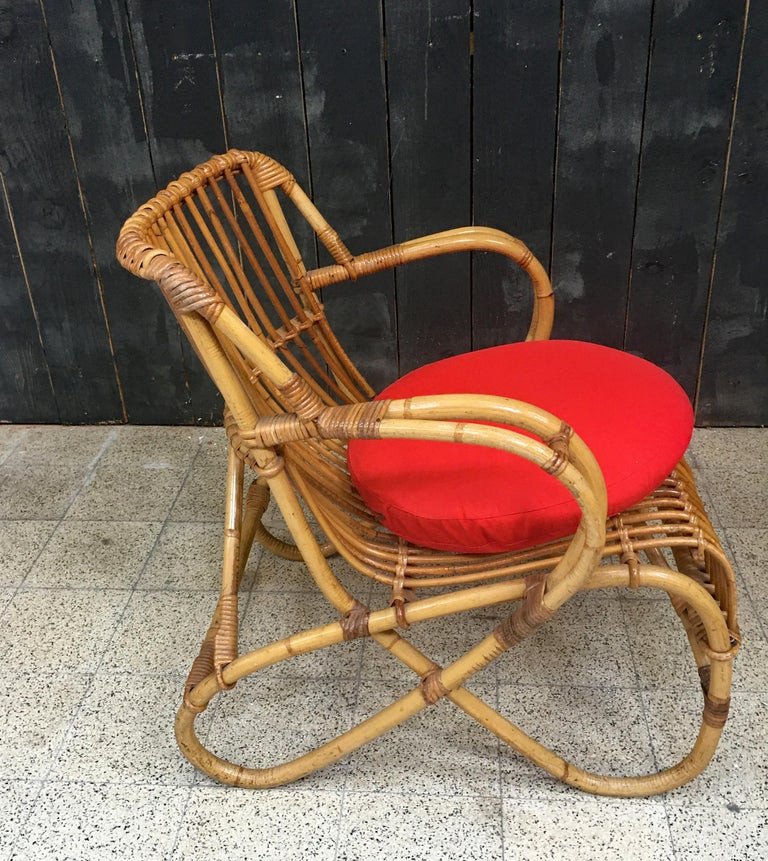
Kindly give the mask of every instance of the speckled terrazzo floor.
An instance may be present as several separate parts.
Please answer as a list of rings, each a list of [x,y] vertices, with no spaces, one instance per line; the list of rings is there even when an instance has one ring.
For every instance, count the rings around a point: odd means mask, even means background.
[[[216,601],[225,449],[222,431],[181,428],[79,428],[3,426],[0,437],[0,859],[42,859],[281,859],[483,859],[715,859],[744,861],[768,856],[768,430],[697,430],[690,454],[714,521],[737,566],[745,649],[737,660],[732,714],[714,762],[698,780],[659,799],[619,801],[590,798],[555,783],[444,702],[333,767],[285,789],[253,792],[221,787],[197,773],[176,751],[172,728],[181,685]],[[578,596],[546,629],[478,677],[472,688],[541,740],[585,766],[637,774],[673,762],[693,736],[700,707],[698,681],[671,607],[651,594]],[[296,755],[377,710],[412,683],[405,670],[373,645],[359,641],[267,670],[215,702],[199,723],[219,754],[255,765]],[[254,553],[248,568],[242,609],[244,649],[331,617],[300,566]],[[413,629],[412,640],[442,661],[462,653],[493,625],[491,610]],[[385,595],[335,561],[338,571],[374,604],[384,605]],[[565,638],[565,625],[581,630],[580,646]]]

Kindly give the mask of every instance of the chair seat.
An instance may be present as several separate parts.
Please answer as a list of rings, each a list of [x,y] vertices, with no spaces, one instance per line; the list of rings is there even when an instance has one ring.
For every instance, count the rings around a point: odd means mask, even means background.
[[[379,394],[378,399],[444,394],[488,394],[523,400],[546,410],[570,424],[592,450],[603,472],[607,487],[609,516],[617,514],[646,497],[668,476],[690,443],[694,416],[687,395],[670,375],[644,359],[610,348],[581,341],[527,341],[468,353],[426,365],[402,377]],[[414,440],[351,440],[348,449],[348,462],[353,482],[367,504],[388,529],[412,543],[437,550],[475,554],[516,550],[571,535],[579,523],[579,510],[567,490],[558,481],[529,462],[507,452],[463,444]]]

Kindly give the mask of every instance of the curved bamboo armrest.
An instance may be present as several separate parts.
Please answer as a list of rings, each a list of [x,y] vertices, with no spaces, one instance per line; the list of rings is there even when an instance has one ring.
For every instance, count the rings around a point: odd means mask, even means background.
[[[254,450],[265,451],[284,444],[313,438],[336,439],[417,439],[454,442],[500,449],[529,460],[554,477],[568,489],[581,511],[580,525],[566,553],[547,578],[547,592],[542,605],[546,613],[551,613],[582,587],[600,560],[605,540],[606,492],[603,476],[590,450],[565,422],[538,407],[519,401],[493,396],[463,395],[442,395],[387,401],[374,401],[323,408],[311,419],[292,414],[261,418],[249,429],[238,428],[231,440],[242,457],[249,459]],[[512,430],[510,425],[537,435],[541,439],[534,439]],[[483,421],[503,422],[507,427],[490,426]]]
[[[548,338],[552,328],[554,313],[554,297],[550,280],[542,265],[522,241],[497,229],[486,227],[462,227],[415,239],[356,256],[343,265],[335,264],[309,271],[301,280],[303,285],[314,291],[330,285],[414,261],[442,255],[466,251],[486,251],[498,253],[511,259],[527,273],[531,281],[534,295],[534,304],[531,322],[526,340],[544,340]]]

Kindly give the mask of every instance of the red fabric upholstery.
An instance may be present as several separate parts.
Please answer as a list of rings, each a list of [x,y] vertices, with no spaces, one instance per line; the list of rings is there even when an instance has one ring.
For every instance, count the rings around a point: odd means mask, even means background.
[[[479,393],[515,398],[539,406],[570,424],[591,449],[601,467],[607,484],[609,515],[616,514],[642,499],[666,478],[685,451],[692,435],[693,412],[686,394],[672,377],[651,363],[630,354],[594,344],[572,341],[521,342],[456,356],[423,367],[406,375],[381,392],[378,398],[403,398],[421,395]],[[347,455],[352,479],[365,501],[390,530],[417,545],[462,553],[490,553],[527,547],[572,534],[578,524],[579,510],[567,490],[555,479],[527,461],[506,452],[456,443],[402,440],[350,441]]]

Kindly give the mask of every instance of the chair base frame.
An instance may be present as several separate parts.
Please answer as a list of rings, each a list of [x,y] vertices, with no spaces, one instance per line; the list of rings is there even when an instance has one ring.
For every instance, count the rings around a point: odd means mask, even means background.
[[[368,611],[340,582],[325,561],[334,551],[332,544],[320,545],[313,535],[288,476],[276,462],[260,470],[243,506],[244,464],[231,444],[228,457],[222,590],[213,620],[188,678],[176,722],[176,737],[182,753],[199,769],[222,783],[251,788],[273,787],[295,781],[342,758],[445,697],[514,749],[557,779],[592,794],[623,797],[648,796],[671,790],[691,780],[707,766],[715,751],[728,714],[733,659],[739,647],[733,573],[704,512],[691,471],[683,461],[673,474],[685,500],[678,519],[694,529],[695,541],[681,537],[679,528],[661,541],[657,536],[665,530],[654,517],[653,494],[638,509],[645,512],[645,523],[631,535],[619,517],[608,522],[615,542],[607,541],[603,562],[587,579],[582,589],[647,588],[666,591],[684,626],[700,676],[704,698],[701,727],[689,753],[675,765],[644,777],[604,775],[583,770],[532,738],[463,686],[467,681],[510,647],[492,632],[456,661],[441,668],[399,633],[417,623],[483,607],[517,601],[524,611],[528,592],[544,578],[537,574],[455,589],[451,592]],[[195,720],[217,694],[266,667],[360,636],[368,636],[416,674],[419,681],[409,692],[348,731],[289,762],[262,768],[251,768],[227,762],[204,747],[195,732]],[[339,616],[327,624],[289,636],[240,656],[237,647],[237,597],[239,585],[254,539],[281,557],[305,561],[313,580]],[[293,545],[271,536],[261,521],[271,495],[275,498],[293,538]],[[619,542],[622,562],[613,565],[610,556]],[[674,568],[660,548],[660,544],[672,551]]]

